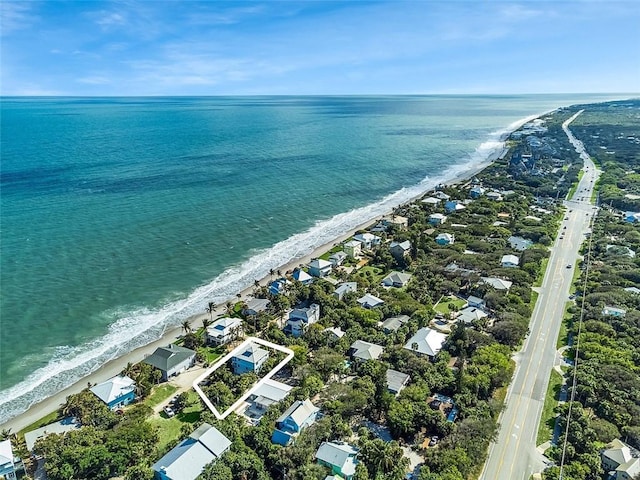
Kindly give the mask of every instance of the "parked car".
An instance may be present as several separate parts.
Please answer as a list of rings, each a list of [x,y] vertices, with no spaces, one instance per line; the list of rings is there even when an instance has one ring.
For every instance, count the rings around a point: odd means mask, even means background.
[[[568,269],[572,268],[572,264],[569,264],[565,267]]]
[[[163,409],[164,413],[169,417],[171,418],[172,417],[176,414],[170,406],[165,406]]]

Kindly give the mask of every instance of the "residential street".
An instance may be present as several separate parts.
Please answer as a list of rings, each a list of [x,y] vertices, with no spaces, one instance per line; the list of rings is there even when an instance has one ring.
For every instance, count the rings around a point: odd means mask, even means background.
[[[499,420],[500,426],[498,438],[489,448],[489,455],[480,478],[486,480],[528,480],[533,473],[542,471],[545,466],[543,457],[536,449],[536,437],[547,388],[556,353],[556,343],[580,248],[595,210],[590,202],[592,191],[598,174],[593,163],[584,151],[582,144],[573,137],[566,126],[582,112],[578,113],[563,124],[564,130],[584,161],[585,172],[572,199],[565,202],[567,212],[560,228],[560,233],[553,246],[544,279],[532,317],[529,335],[525,341],[522,350],[513,357],[517,365],[506,399],[506,407]]]

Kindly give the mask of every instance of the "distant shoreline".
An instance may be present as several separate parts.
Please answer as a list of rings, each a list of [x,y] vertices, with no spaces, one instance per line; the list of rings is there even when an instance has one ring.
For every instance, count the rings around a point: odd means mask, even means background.
[[[13,433],[17,432],[56,410],[64,404],[67,396],[79,392],[87,387],[88,383],[94,384],[102,382],[120,373],[128,363],[138,363],[160,346],[164,346],[175,341],[180,338],[182,329],[177,326],[165,331],[161,338],[131,351],[109,361],[93,372],[87,375],[61,391],[50,396],[32,405],[25,411],[6,421],[0,428],[10,428]],[[499,159],[504,157],[508,150],[504,143],[511,133],[526,123],[549,113],[554,110],[526,117],[508,126],[497,140],[503,144],[500,150],[493,151],[487,158],[475,165],[471,165],[465,170],[458,173],[450,179],[443,182],[448,185],[458,184],[469,180]],[[356,231],[364,229],[392,211],[389,210],[382,215],[378,215],[361,223],[335,238],[316,248],[311,252],[301,257],[295,258],[274,270],[289,271],[318,257],[332,248],[335,244],[343,242],[354,235]],[[253,284],[248,286],[240,292],[240,298],[230,296],[229,301],[248,299],[253,290]],[[208,317],[208,312],[188,317],[189,322],[196,327],[201,326],[202,319]],[[423,197],[427,192],[433,189],[434,185],[411,198],[402,202],[396,206],[409,203]],[[224,305],[219,305],[214,312],[214,316],[224,313]],[[267,275],[260,280],[260,285],[266,285],[270,280],[271,276]]]

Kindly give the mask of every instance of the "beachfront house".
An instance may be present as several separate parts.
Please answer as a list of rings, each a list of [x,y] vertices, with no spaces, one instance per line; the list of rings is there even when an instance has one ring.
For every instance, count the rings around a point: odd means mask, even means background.
[[[335,267],[341,266],[346,260],[348,257],[347,253],[343,251],[339,251],[332,254],[328,257],[328,259],[332,264]]]
[[[332,295],[339,300],[342,300],[345,294],[357,291],[358,285],[356,282],[346,282],[338,285]]]
[[[162,378],[165,382],[172,376],[177,375],[186,370],[195,364],[196,352],[187,348],[170,343],[167,347],[160,347],[142,361],[160,370],[162,374]]]
[[[279,444],[285,446],[293,442],[295,438],[301,431],[315,422],[319,409],[309,399],[303,400],[299,400],[295,401],[276,421],[276,425],[271,439],[273,443]]]
[[[506,254],[508,255],[504,255],[501,259],[501,266],[504,268],[514,268],[518,267],[519,263],[519,259],[516,255]]]
[[[387,390],[394,395],[397,396],[405,386],[406,386],[410,379],[410,375],[391,369],[387,369],[386,374],[386,378]]]
[[[401,261],[408,257],[410,253],[411,249],[411,242],[408,240],[401,242],[391,242],[389,249],[391,254],[397,261]]]
[[[431,358],[435,357],[441,349],[447,337],[446,335],[437,331],[424,326],[415,333],[408,341],[403,348],[424,356],[427,356]]]
[[[284,293],[287,285],[290,282],[284,278],[280,278],[271,282],[268,287],[270,295],[276,295]]]
[[[253,298],[248,300],[242,310],[242,314],[245,316],[254,316],[267,311],[270,302],[268,299],[258,298]]]
[[[440,225],[445,223],[448,217],[441,213],[434,213],[429,216],[429,223],[432,225]]]
[[[360,340],[356,340],[350,347],[346,354],[357,362],[363,362],[369,360],[377,360],[384,351],[384,347],[368,342]]]
[[[215,461],[228,451],[232,442],[214,427],[204,422],[188,437],[171,450],[152,466],[155,480],[194,480],[201,475],[206,466]]]
[[[445,201],[450,200],[451,196],[441,191],[436,191],[432,196],[438,199],[443,200]]]
[[[439,233],[435,238],[436,243],[443,246],[449,245],[454,243],[455,241],[455,237],[453,234],[447,233]]]
[[[218,319],[208,326],[206,332],[206,337],[207,343],[217,346],[223,345],[239,337],[242,329],[242,320],[234,317],[224,317]]]
[[[293,279],[298,281],[304,285],[310,285],[313,281],[313,277],[303,270],[301,269],[295,269],[292,275]]]
[[[381,238],[377,236],[367,232],[366,233],[354,235],[354,239],[362,244],[363,250],[370,250],[374,247],[379,245],[381,242]]]
[[[0,442],[0,478],[4,478],[13,480],[17,478],[16,473],[16,460],[13,453],[11,442],[8,438],[7,440]]]
[[[333,265],[330,261],[322,259],[315,259],[308,264],[309,274],[315,277],[322,278],[330,275],[332,271]]]
[[[234,373],[239,375],[250,372],[258,373],[263,365],[267,360],[269,356],[269,352],[254,343],[249,343],[243,350],[235,354],[232,358],[232,366]]]
[[[70,431],[72,431],[80,428],[81,426],[74,417],[65,417],[65,418],[28,432],[24,433],[24,439],[28,450],[32,452],[35,445],[36,441],[51,434],[63,435]]]
[[[381,282],[383,286],[388,287],[392,287],[401,288],[405,286],[409,281],[411,279],[412,275],[408,273],[394,271],[385,277]]]
[[[296,338],[300,337],[307,329],[311,325],[317,322],[320,317],[320,306],[314,303],[307,307],[294,309],[290,313],[286,324],[284,328],[284,332],[291,335]]]
[[[105,381],[90,388],[90,391],[106,404],[112,410],[118,409],[131,403],[135,400],[135,389],[136,385],[134,381],[127,376],[116,376]]]
[[[361,307],[369,309],[378,307],[384,304],[383,300],[371,294],[368,293],[363,296],[357,300]]]
[[[356,471],[356,465],[359,463],[357,459],[358,450],[354,447],[346,443],[328,442],[324,441],[316,452],[315,457],[318,463],[331,469],[332,473],[338,475],[345,480],[352,480]]]

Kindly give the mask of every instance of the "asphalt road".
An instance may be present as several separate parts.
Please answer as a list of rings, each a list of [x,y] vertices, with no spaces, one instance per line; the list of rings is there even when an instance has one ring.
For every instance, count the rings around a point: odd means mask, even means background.
[[[584,162],[584,174],[572,199],[564,202],[567,208],[565,218],[560,227],[560,232],[553,247],[545,275],[533,313],[530,325],[530,333],[524,343],[522,350],[515,355],[516,369],[506,397],[506,407],[499,419],[500,428],[497,440],[490,445],[488,458],[480,477],[485,480],[528,480],[533,473],[542,471],[545,467],[543,455],[536,450],[536,438],[550,374],[554,364],[557,339],[581,245],[585,238],[584,234],[590,230],[590,222],[596,211],[591,203],[591,194],[599,173],[580,142],[575,139],[567,127],[580,112],[562,125]]]

